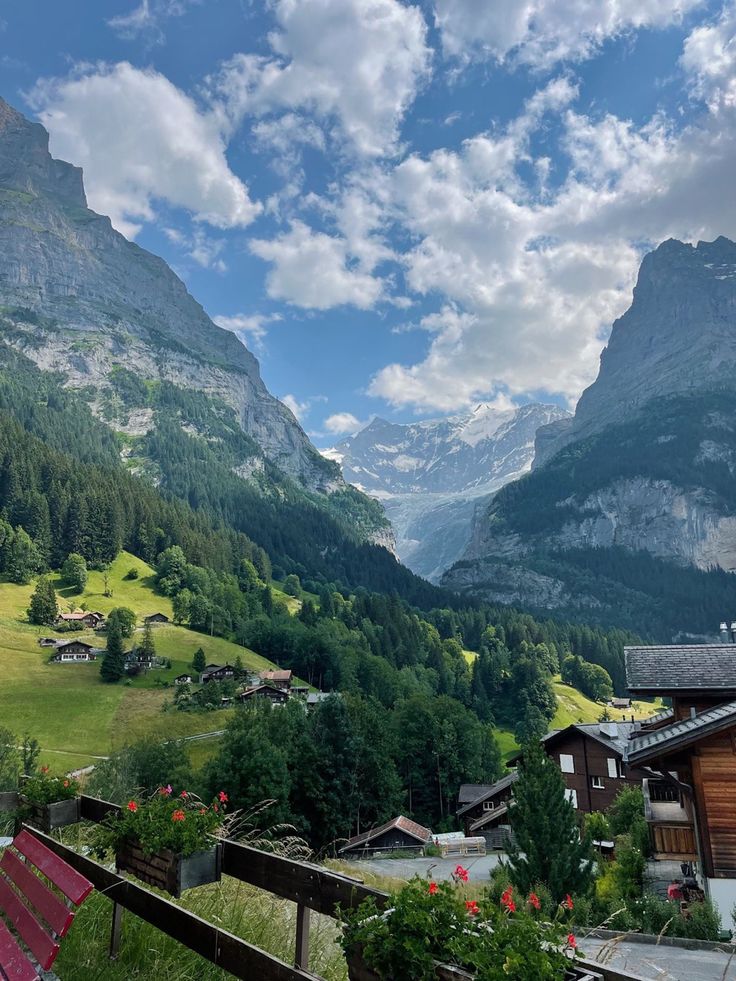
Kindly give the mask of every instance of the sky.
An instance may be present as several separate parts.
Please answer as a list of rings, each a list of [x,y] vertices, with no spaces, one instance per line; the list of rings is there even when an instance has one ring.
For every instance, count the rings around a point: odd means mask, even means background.
[[[89,206],[110,216],[118,231],[166,259],[217,323],[236,332],[258,358],[267,387],[290,406],[318,447],[327,447],[377,415],[398,422],[461,413],[481,401],[505,407],[538,399],[571,407],[594,377],[612,322],[628,308],[641,255],[669,236],[693,242],[736,235],[736,0],[205,0],[6,0],[0,6],[0,95],[49,129],[52,154],[83,167]]]

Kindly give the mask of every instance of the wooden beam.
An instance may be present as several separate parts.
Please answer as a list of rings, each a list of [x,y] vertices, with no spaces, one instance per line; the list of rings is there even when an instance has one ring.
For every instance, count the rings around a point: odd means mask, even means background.
[[[15,811],[19,805],[19,796],[17,792],[0,792],[0,812]]]
[[[52,838],[31,828],[27,829],[44,844],[90,880],[99,891],[104,891],[107,897],[227,972],[238,978],[263,981],[315,981],[315,976],[297,967],[293,967],[226,931],[222,930],[185,909],[114,873],[93,860],[79,854]]]
[[[222,843],[222,872],[325,915],[334,917],[336,908],[351,909],[357,907],[367,898],[373,897],[379,908],[384,908],[390,900],[388,894],[370,888],[357,881],[309,863],[295,861],[261,851],[226,839]]]
[[[310,909],[300,904],[297,907],[296,939],[295,966],[303,969],[308,970],[309,966],[309,942],[310,920]]]

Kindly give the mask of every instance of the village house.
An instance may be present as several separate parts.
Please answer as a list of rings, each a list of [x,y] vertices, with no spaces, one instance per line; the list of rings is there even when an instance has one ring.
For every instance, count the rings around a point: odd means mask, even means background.
[[[518,778],[515,770],[491,785],[464,785],[460,787],[458,817],[462,821],[466,838],[483,835],[488,846],[495,848],[503,847],[504,841],[510,830],[508,823],[508,803],[512,797],[514,784]]]
[[[200,674],[199,680],[200,684],[205,684],[211,681],[219,681],[232,680],[235,675],[235,671],[233,667],[228,664],[223,666],[219,665],[211,664],[206,666]]]
[[[289,693],[272,685],[261,684],[253,687],[247,688],[238,695],[238,698],[242,704],[264,700],[269,700],[272,706],[283,706],[289,699]]]
[[[692,862],[701,885],[720,910],[724,926],[736,901],[736,645],[722,624],[722,644],[625,647],[627,685],[633,694],[666,696],[672,700],[672,709],[640,725],[632,734],[626,750],[627,764],[644,768],[648,776],[644,783],[646,817],[649,823],[653,850],[656,859]]]
[[[186,684],[191,684],[193,680],[191,674],[185,673],[178,676],[174,679],[174,684],[178,686]]]
[[[403,816],[399,816],[379,827],[352,837],[339,850],[339,855],[353,857],[370,857],[380,852],[409,851],[421,852],[432,840],[431,831]]]
[[[69,642],[58,645],[51,660],[60,663],[75,663],[95,661],[97,657],[97,651],[89,644],[78,640],[74,640]]]
[[[153,625],[162,624],[166,624],[170,622],[170,618],[164,614],[159,612],[144,617],[144,623]]]
[[[291,670],[285,670],[277,669],[275,670],[265,670],[260,672],[259,677],[263,683],[276,687],[285,691],[290,691],[293,674]]]
[[[55,619],[55,625],[59,626],[64,624],[89,629],[101,629],[104,625],[105,619],[103,614],[95,611],[86,611],[78,610],[71,613],[62,613]]]
[[[51,647],[56,647],[59,642],[57,638],[51,637],[43,637],[38,640],[39,645],[46,648]]]

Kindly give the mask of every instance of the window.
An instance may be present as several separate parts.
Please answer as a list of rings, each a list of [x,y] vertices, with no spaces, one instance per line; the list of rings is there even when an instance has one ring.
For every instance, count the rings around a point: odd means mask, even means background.
[[[619,770],[618,763],[617,759],[613,758],[607,758],[608,776],[614,780],[620,776]]]
[[[573,807],[577,809],[578,805],[577,798],[577,791],[574,789],[566,789],[565,794],[566,798],[572,803]]]
[[[487,812],[493,810],[495,806],[494,802],[489,801],[485,801],[484,803],[483,801],[483,811]]]
[[[591,784],[593,789],[604,789],[603,779],[599,776],[592,776],[591,779]]]
[[[680,797],[679,792],[676,788],[661,781],[649,781],[648,785],[649,797],[650,801],[655,802],[665,802],[680,803]]]
[[[574,759],[572,755],[564,754],[560,754],[559,761],[560,759],[560,768],[563,773],[569,773],[571,774],[575,772],[574,765]]]

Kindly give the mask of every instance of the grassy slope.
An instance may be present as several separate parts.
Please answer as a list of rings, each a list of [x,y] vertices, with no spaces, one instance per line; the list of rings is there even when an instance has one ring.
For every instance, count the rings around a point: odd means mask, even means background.
[[[157,679],[170,680],[189,668],[195,648],[202,646],[209,662],[233,661],[239,654],[245,666],[260,670],[270,663],[253,652],[219,638],[211,638],[174,625],[155,628],[154,636],[158,653],[172,659],[172,669],[152,672],[134,680],[131,684],[105,685],[99,679],[99,663],[72,665],[48,664],[49,650],[38,647],[38,637],[55,634],[52,629],[28,625],[25,614],[34,585],[22,586],[0,582],[0,721],[20,737],[26,731],[38,739],[44,751],[42,758],[57,770],[83,765],[123,744],[145,735],[180,736],[222,729],[232,711],[201,713],[160,712],[164,700],[171,697],[171,691],[156,686]],[[171,600],[153,594],[152,569],[138,559],[123,552],[110,569],[109,582],[113,597],[105,597],[102,573],[91,572],[86,591],[80,595],[72,595],[56,581],[61,609],[82,605],[105,613],[120,604],[134,609],[140,619],[156,610],[171,616]],[[57,636],[78,637],[104,647],[104,638],[87,632]],[[132,566],[139,570],[139,579],[129,581],[123,578]]]

